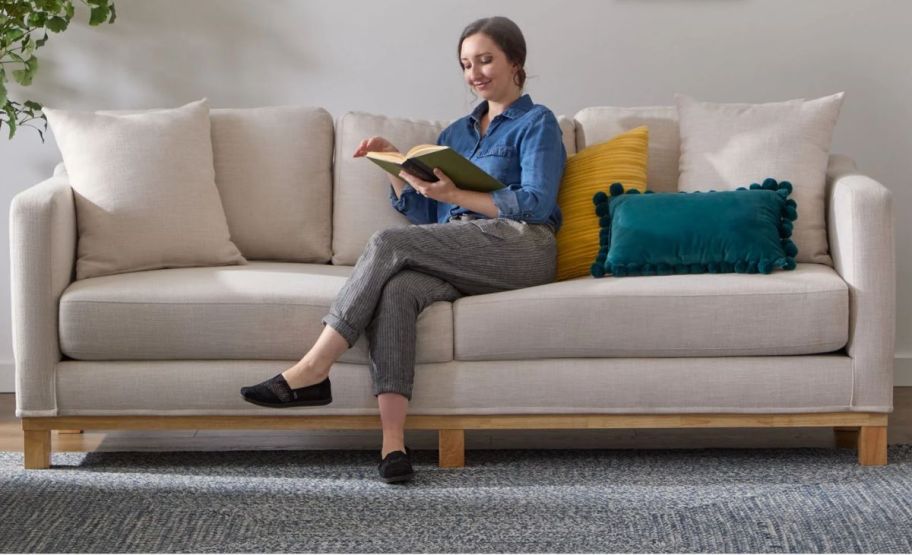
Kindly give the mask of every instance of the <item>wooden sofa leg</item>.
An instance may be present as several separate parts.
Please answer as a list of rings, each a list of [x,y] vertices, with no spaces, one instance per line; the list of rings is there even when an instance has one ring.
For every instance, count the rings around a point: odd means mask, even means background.
[[[465,466],[464,439],[464,430],[461,429],[439,430],[439,466],[442,468],[459,468]]]
[[[50,467],[51,442],[51,430],[24,430],[24,469],[46,469]]]
[[[834,440],[836,448],[853,449],[857,448],[858,442],[859,427],[834,427]]]
[[[860,465],[867,466],[887,465],[887,426],[862,426],[859,433],[857,446],[858,450],[858,461]]]

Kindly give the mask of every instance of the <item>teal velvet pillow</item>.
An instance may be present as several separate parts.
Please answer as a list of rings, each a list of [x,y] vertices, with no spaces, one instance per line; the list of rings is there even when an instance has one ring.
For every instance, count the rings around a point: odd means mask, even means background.
[[[788,182],[768,178],[761,184],[754,184],[731,191],[656,193],[649,191],[643,194],[633,189],[625,191],[620,183],[613,183],[609,189],[610,196],[602,191],[592,197],[600,220],[600,251],[590,270],[594,278],[610,274],[617,276],[682,274],[695,273],[770,273],[777,268],[791,270],[795,268],[796,245],[790,239],[797,214],[797,203],[789,197],[793,186]]]

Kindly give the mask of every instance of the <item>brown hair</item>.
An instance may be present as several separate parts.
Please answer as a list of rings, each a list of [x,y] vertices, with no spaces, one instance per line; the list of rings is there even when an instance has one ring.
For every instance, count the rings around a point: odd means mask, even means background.
[[[460,37],[457,49],[457,57],[460,61],[460,67],[462,67],[461,56],[461,46],[466,38],[477,33],[482,33],[491,38],[506,55],[509,62],[516,64],[520,67],[514,77],[514,83],[522,89],[526,80],[526,73],[524,67],[527,52],[526,45],[522,32],[516,24],[508,18],[500,16],[495,16],[476,20],[469,24],[463,31]]]

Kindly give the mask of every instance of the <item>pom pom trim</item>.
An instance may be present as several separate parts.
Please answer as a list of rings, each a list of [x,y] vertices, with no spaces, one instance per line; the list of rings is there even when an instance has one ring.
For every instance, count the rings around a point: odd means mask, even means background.
[[[793,223],[798,217],[796,200],[789,198],[793,190],[792,184],[788,181],[779,182],[769,176],[761,184],[753,183],[746,187],[738,187],[735,191],[770,191],[775,193],[781,202],[778,230],[782,248],[785,256],[776,259],[746,260],[729,261],[725,260],[711,261],[706,263],[676,264],[660,263],[656,265],[631,263],[625,264],[612,264],[607,261],[611,243],[611,201],[627,194],[641,194],[637,189],[624,190],[621,183],[611,183],[607,195],[603,190],[594,194],[593,200],[600,223],[600,234],[599,251],[595,261],[590,268],[590,272],[593,277],[600,278],[610,274],[616,277],[643,275],[660,275],[704,273],[731,273],[770,274],[776,268],[787,270],[795,270],[798,247],[791,239],[794,227]],[[646,190],[642,194],[654,194],[654,191]],[[684,194],[698,194],[699,190],[691,193],[679,191]]]

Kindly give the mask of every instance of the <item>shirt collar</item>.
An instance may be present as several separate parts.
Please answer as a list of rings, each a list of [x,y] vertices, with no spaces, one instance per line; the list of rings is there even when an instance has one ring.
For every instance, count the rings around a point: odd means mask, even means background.
[[[515,119],[523,114],[533,108],[533,103],[529,94],[524,94],[508,106],[501,115],[511,119]],[[481,117],[488,111],[488,101],[486,100],[477,105],[469,117],[471,121],[475,122],[480,121]]]

